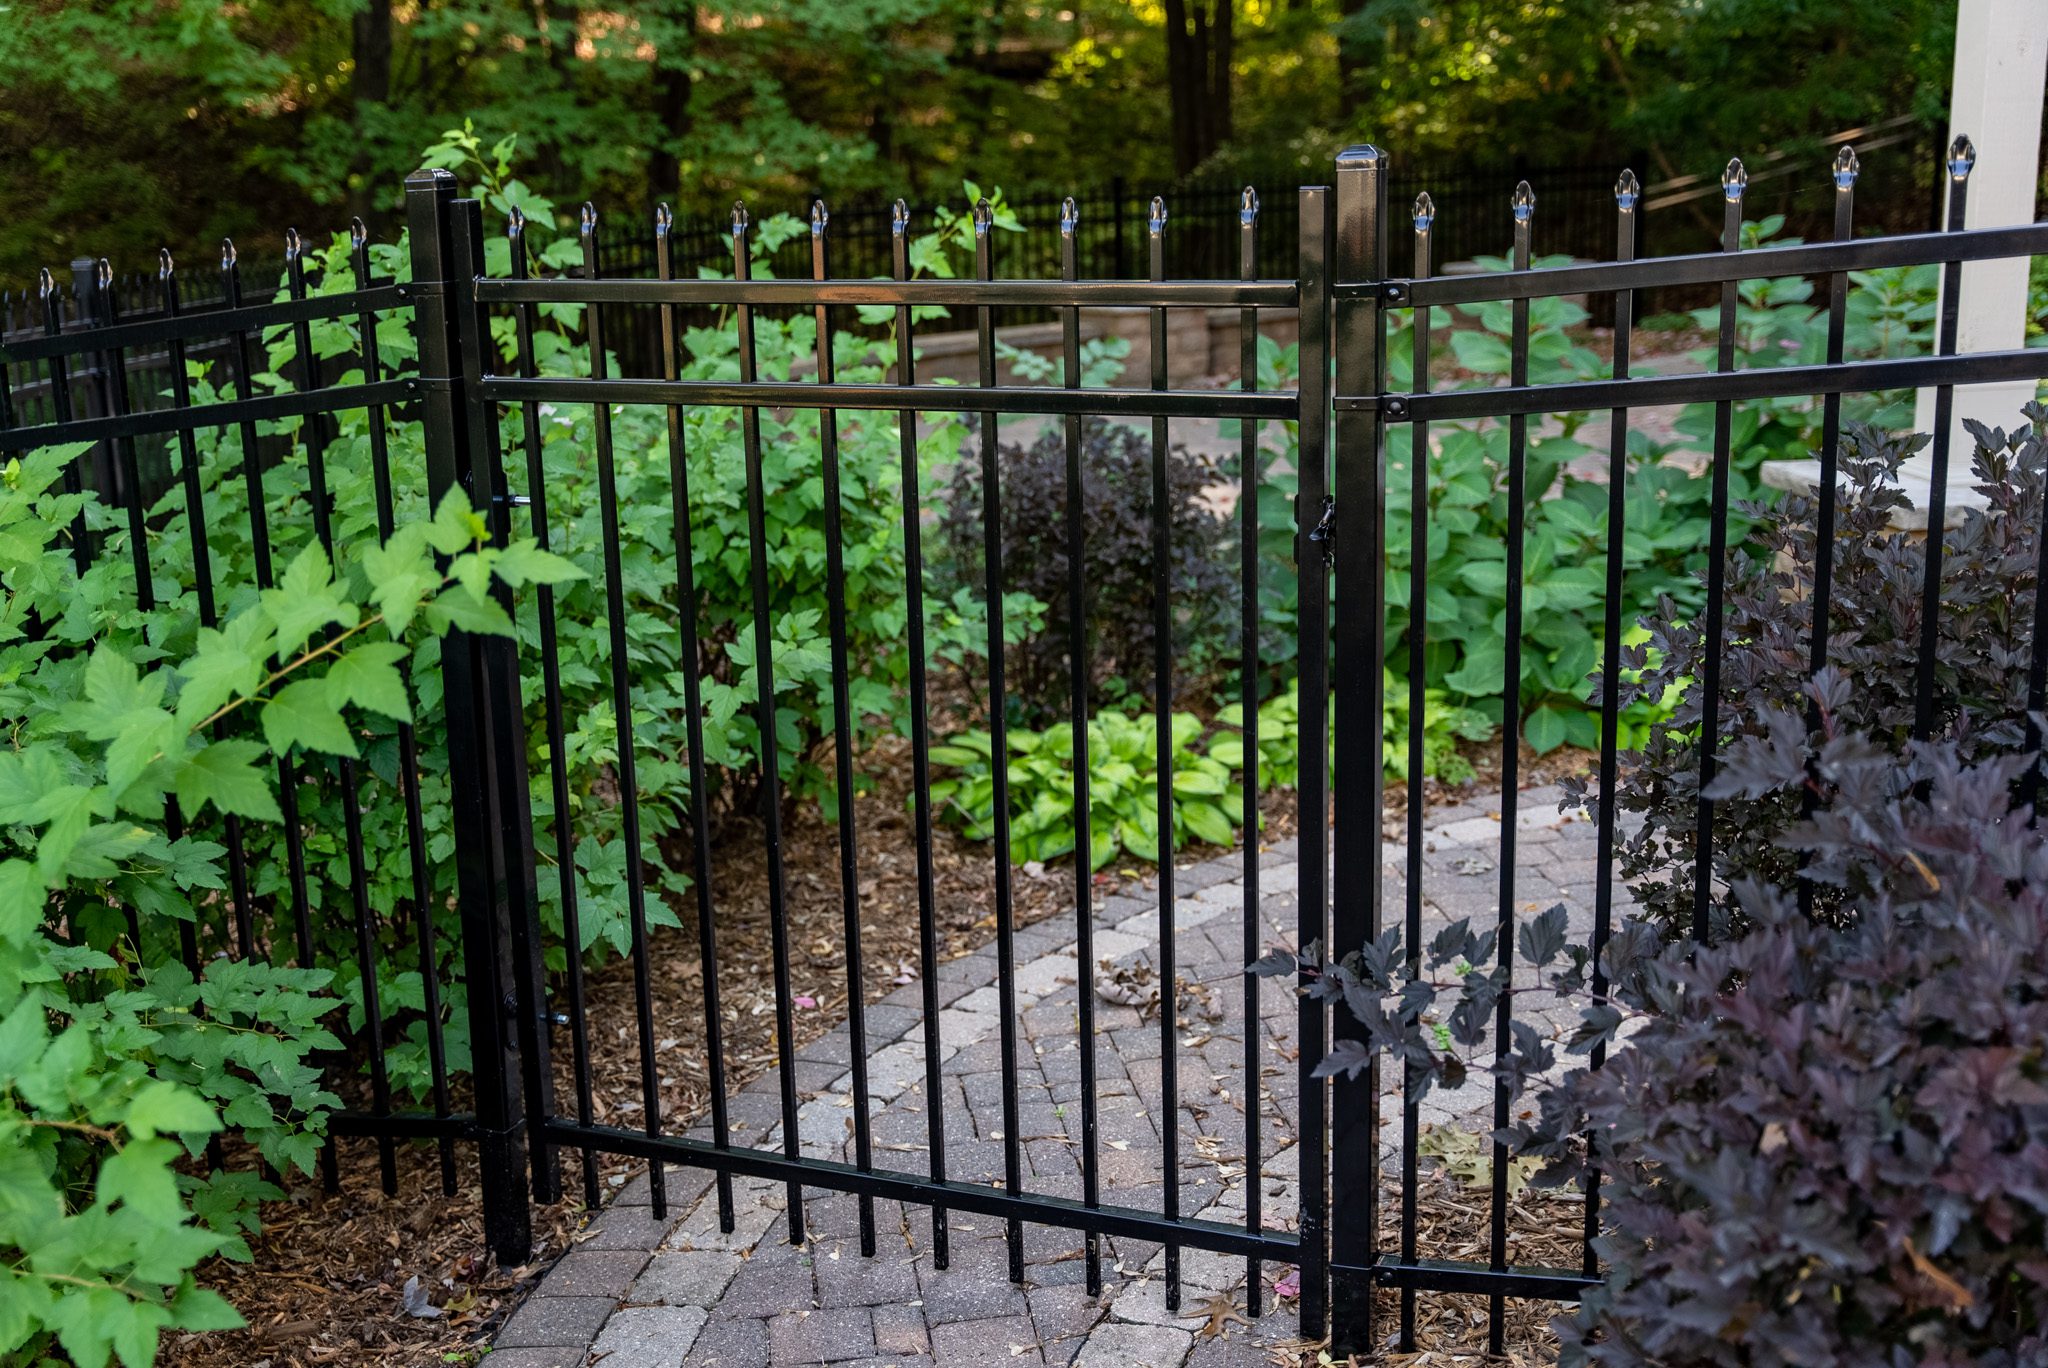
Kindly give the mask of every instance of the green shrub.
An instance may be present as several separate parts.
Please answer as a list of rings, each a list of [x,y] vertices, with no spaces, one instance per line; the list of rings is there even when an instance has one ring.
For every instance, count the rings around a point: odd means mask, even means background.
[[[672,896],[687,888],[686,843],[673,839],[688,819],[686,670],[702,679],[709,819],[751,810],[761,794],[740,418],[734,409],[690,409],[684,418],[701,651],[682,661],[665,410],[612,408],[636,750],[649,885]],[[608,630],[591,406],[541,408],[542,472],[550,502],[550,545],[583,574],[553,595],[563,690],[573,882],[584,954],[621,954],[630,942]],[[762,414],[762,448],[782,784],[788,801],[829,800],[830,666],[817,416]],[[855,746],[909,727],[902,687],[908,669],[899,447],[894,415],[840,416],[841,483]],[[391,1084],[399,1096],[428,1097],[432,1074],[413,918],[413,866],[404,823],[396,723],[371,719],[362,741],[362,826]],[[376,536],[373,442],[386,447],[398,524],[426,517],[424,444],[419,424],[357,410],[320,418],[338,553]],[[308,909],[318,963],[331,964],[350,1030],[364,1026],[339,775],[330,767],[303,767],[297,797],[305,831]],[[464,988],[456,961],[450,795],[444,767],[428,762],[418,774],[430,863],[425,882],[443,934],[437,938],[448,1068],[459,1073],[469,1062]],[[256,578],[238,431],[194,434],[214,584],[245,594]],[[554,206],[512,176],[510,141],[491,149],[458,132],[427,159],[458,171],[495,214],[521,208],[541,263],[558,268],[580,259],[576,241],[553,238]],[[314,542],[302,419],[260,425],[261,436],[290,444],[262,473],[269,536],[280,561]],[[173,488],[151,512],[156,636],[199,618],[184,491]],[[535,595],[518,604],[536,851],[551,864],[556,848]],[[283,945],[292,934],[290,862],[275,829],[247,833],[258,940]],[[984,605],[969,593],[927,602],[933,663],[974,674],[986,645]],[[579,307],[543,305],[534,349],[542,374],[588,375]],[[778,380],[815,353],[814,321],[761,318],[755,324],[761,375]],[[681,373],[687,378],[737,379],[738,361],[730,328],[688,331]],[[420,755],[444,753],[438,659],[430,643],[414,664]],[[256,348],[255,392],[287,389],[297,347],[288,329],[270,329]],[[893,358],[887,346],[847,332],[835,340],[841,379],[876,380]],[[307,252],[306,275],[316,296],[353,287],[345,238]],[[565,965],[561,881],[548,869],[538,881],[549,967]],[[408,318],[381,318],[375,332],[386,374],[411,371],[416,355]],[[322,358],[352,358],[359,344],[353,317],[312,324],[312,346]],[[939,413],[920,440],[921,471],[960,449],[959,420]],[[523,413],[515,408],[503,417],[502,444],[514,488],[525,486]],[[408,279],[407,245],[372,247],[376,274]],[[781,215],[755,228],[757,257],[799,228]],[[1039,605],[1011,599],[1011,636],[1032,630]],[[949,244],[937,234],[918,240],[918,259],[943,265]],[[509,370],[513,320],[501,314],[493,326]],[[675,924],[667,898],[648,900],[649,925]],[[509,244],[495,235],[486,245],[493,270],[506,270]],[[232,398],[194,374],[194,402]],[[343,384],[359,377],[331,360],[321,380]]]
[[[1574,473],[1568,466],[1595,453],[1578,436],[1591,415],[1568,411],[1532,428],[1526,443],[1521,697],[1525,740],[1541,752],[1568,743],[1591,749],[1599,741],[1595,681],[1604,627],[1608,486]],[[1432,423],[1428,474],[1427,619],[1423,685],[1445,707],[1499,721],[1505,658],[1506,549],[1510,535],[1507,428],[1500,423]],[[1628,624],[1663,597],[1696,607],[1702,600],[1695,573],[1703,562],[1710,492],[1706,480],[1664,460],[1665,450],[1634,432],[1625,464],[1624,599],[1621,620]],[[1412,427],[1390,426],[1385,539],[1389,689],[1406,707],[1412,552]],[[1262,619],[1289,633],[1295,620],[1293,476],[1263,478],[1260,489]],[[1530,380],[1537,385],[1603,377],[1608,363],[1572,338],[1587,316],[1576,304],[1556,298],[1530,301]],[[1449,329],[1435,319],[1436,367],[1448,359],[1487,381],[1509,374],[1512,313],[1505,303],[1457,306],[1468,325]],[[1413,385],[1413,316],[1403,311],[1389,331],[1389,383],[1399,391]],[[1267,342],[1261,344],[1261,387],[1294,384],[1299,351]],[[1451,746],[1428,748],[1430,774],[1454,780],[1470,774]],[[1659,716],[1653,702],[1625,714],[1624,727],[1641,729]],[[1287,424],[1279,460],[1291,470],[1298,465],[1297,436]],[[1502,258],[1480,258],[1485,269],[1505,269]],[[1389,760],[1406,766],[1404,743]],[[1543,258],[1536,265],[1561,265],[1565,258]]]
[[[194,1284],[191,1269],[214,1254],[246,1260],[257,1201],[284,1195],[267,1181],[192,1165],[222,1125],[236,1127],[276,1170],[312,1171],[333,1097],[310,1054],[341,1045],[327,1021],[339,1006],[330,972],[219,957],[226,848],[209,837],[221,817],[239,818],[246,838],[278,838],[273,756],[295,755],[304,771],[331,772],[330,756],[357,756],[416,706],[402,666],[430,662],[447,627],[502,634],[512,625],[486,592],[491,582],[566,581],[577,572],[527,543],[481,548],[484,525],[459,497],[336,567],[317,543],[293,549],[276,589],[234,593],[218,630],[174,610],[137,611],[123,529],[88,496],[53,492],[82,447],[37,450],[0,469],[0,709],[14,721],[0,760],[0,1356],[62,1354],[81,1368],[97,1368],[115,1354],[130,1368],[153,1363],[161,1330],[224,1328],[240,1321],[224,1300]],[[100,560],[81,577],[61,539],[82,507],[109,538]],[[183,958],[181,923],[201,953]]]

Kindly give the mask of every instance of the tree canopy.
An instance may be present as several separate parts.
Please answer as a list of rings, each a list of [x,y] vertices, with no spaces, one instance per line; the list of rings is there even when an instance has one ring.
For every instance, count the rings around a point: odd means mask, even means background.
[[[1093,186],[1117,174],[1161,188],[1197,168],[1307,172],[1359,137],[1429,160],[1601,160],[1648,153],[1654,170],[1698,170],[1715,159],[1907,113],[1935,118],[1945,97],[1955,0],[1065,0],[709,0],[101,0],[13,0],[0,36],[0,282],[16,284],[77,254],[104,254],[132,270],[167,242],[193,253],[228,232],[262,243],[292,219],[320,225],[353,211],[384,227],[395,213],[399,180],[441,130],[470,120],[486,138],[516,131],[551,188],[634,211],[665,198],[683,215],[717,213],[738,194],[786,207],[808,196],[946,195],[967,175],[1019,194]]]

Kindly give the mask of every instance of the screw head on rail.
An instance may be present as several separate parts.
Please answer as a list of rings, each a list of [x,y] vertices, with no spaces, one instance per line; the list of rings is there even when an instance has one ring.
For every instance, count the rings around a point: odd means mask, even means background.
[[[1511,197],[1511,206],[1515,220],[1519,223],[1526,223],[1532,219],[1535,202],[1535,196],[1532,188],[1527,180],[1522,180],[1517,185]]]
[[[167,248],[160,248],[159,255],[159,279],[167,280],[174,276],[174,261],[171,251]]]
[[[1432,197],[1426,191],[1419,194],[1414,203],[1412,213],[1412,222],[1415,232],[1419,234],[1429,232],[1436,214]]]
[[[743,200],[735,200],[732,211],[732,232],[736,237],[745,233],[749,225],[749,217]]]
[[[655,221],[655,232],[657,239],[664,239],[670,235],[673,225],[673,212],[671,206],[664,202],[656,206],[654,217]]]
[[[1742,198],[1748,182],[1748,173],[1740,158],[1731,158],[1720,177],[1725,199],[1730,202],[1740,202]]]
[[[1384,411],[1389,418],[1400,419],[1406,416],[1408,406],[1404,398],[1397,396],[1389,396],[1384,402]]]
[[[1631,168],[1624,168],[1616,183],[1614,192],[1618,211],[1625,214],[1632,212],[1636,206],[1640,197],[1641,189],[1640,182]]]
[[[1149,204],[1148,229],[1151,236],[1158,236],[1162,234],[1167,220],[1167,208],[1164,198],[1156,195]]]
[[[1062,237],[1073,237],[1078,225],[1078,209],[1074,199],[1070,196],[1062,199],[1059,223],[1059,231]]]
[[[810,212],[810,229],[814,238],[823,235],[829,222],[829,213],[826,205],[822,198],[813,200]]]
[[[905,200],[898,198],[892,206],[891,232],[893,236],[900,237],[907,235],[910,219],[910,208]]]
[[[1383,283],[1381,290],[1382,301],[1386,304],[1398,306],[1404,304],[1408,295],[1405,285],[1400,282],[1390,281]]]
[[[1854,186],[1860,171],[1860,162],[1852,145],[1844,144],[1835,155],[1832,168],[1832,177],[1837,189],[1846,191]]]
[[[1255,224],[1260,205],[1258,196],[1254,187],[1247,185],[1242,189],[1240,208],[1240,221],[1242,226],[1249,227]]]
[[[1974,166],[1976,156],[1973,141],[1966,135],[1958,134],[1951,144],[1948,152],[1947,169],[1952,180],[1960,182],[1968,178]]]

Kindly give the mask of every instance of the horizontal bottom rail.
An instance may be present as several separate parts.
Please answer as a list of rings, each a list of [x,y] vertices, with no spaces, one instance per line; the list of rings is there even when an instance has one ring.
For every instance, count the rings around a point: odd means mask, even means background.
[[[1493,1269],[1484,1264],[1441,1260],[1402,1261],[1393,1256],[1383,1256],[1371,1266],[1331,1265],[1332,1279],[1365,1279],[1379,1286],[1433,1292],[1481,1294],[1563,1301],[1579,1301],[1587,1290],[1600,1286],[1603,1280],[1564,1270],[1510,1266],[1504,1270]]]
[[[790,1158],[785,1154],[742,1147],[721,1149],[709,1142],[551,1120],[543,1129],[544,1140],[557,1147],[583,1149],[800,1184],[859,1195],[1098,1233],[1288,1263],[1296,1262],[1301,1248],[1296,1237],[1250,1232],[1241,1227],[1189,1218],[1170,1220],[1155,1212],[1110,1205],[1086,1206],[1080,1200],[1041,1194],[1012,1195],[998,1188],[950,1180],[942,1182],[889,1170],[865,1170],[837,1161]]]
[[[345,1138],[442,1139],[474,1139],[478,1134],[475,1118],[472,1113],[453,1113],[447,1116],[412,1111],[383,1114],[350,1110],[330,1113],[327,1119],[327,1131],[330,1136]]]

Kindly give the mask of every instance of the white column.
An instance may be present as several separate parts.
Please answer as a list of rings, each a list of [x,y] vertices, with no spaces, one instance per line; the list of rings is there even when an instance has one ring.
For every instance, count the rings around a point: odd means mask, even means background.
[[[1976,162],[1969,179],[1965,226],[1972,229],[2034,222],[2036,182],[2043,121],[2044,77],[2048,77],[2048,3],[2043,0],[1959,0],[1949,129],[1951,139],[1964,134],[1975,144]],[[1959,352],[2019,349],[2024,345],[2029,261],[2018,259],[1966,263],[1962,268],[1958,336]],[[2009,429],[2020,422],[2020,407],[2035,396],[2034,382],[2020,381],[1957,388],[1948,499],[1952,522],[1960,500],[1982,503],[1969,493],[1971,441],[1960,422],[1966,417]],[[1916,426],[1920,432],[1933,429],[1934,390],[1927,389],[1917,395]],[[1922,466],[1918,479],[1905,481],[1918,505],[1927,489],[1926,455],[1907,467]]]

